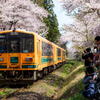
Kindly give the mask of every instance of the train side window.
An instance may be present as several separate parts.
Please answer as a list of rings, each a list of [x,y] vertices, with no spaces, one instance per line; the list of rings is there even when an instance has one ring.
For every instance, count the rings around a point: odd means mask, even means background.
[[[46,43],[44,41],[44,49],[43,47],[44,52],[44,56],[48,55],[46,54],[47,52],[45,51],[47,51],[46,47]]]
[[[50,56],[52,56],[53,52],[53,48],[51,44],[50,46]]]
[[[34,52],[33,49],[34,44],[33,43],[33,38],[25,38],[21,41],[23,41],[23,53],[30,53]]]
[[[45,52],[45,56],[49,55],[48,54],[47,49],[47,43],[45,43],[45,50],[44,48]]]
[[[44,49],[43,51],[44,47],[44,42],[42,40],[42,57],[44,54]]]
[[[1,39],[0,37],[0,53],[6,53],[6,39]]]
[[[45,52],[46,54],[45,48],[46,44],[45,46],[45,41],[44,43],[44,48],[43,49],[44,53],[44,57],[46,55]]]
[[[52,56],[53,52],[52,54],[53,51],[52,48],[53,50],[52,45],[49,44],[42,41],[42,56]]]
[[[63,56],[65,56],[65,51],[63,51]]]
[[[42,42],[42,48],[43,46],[42,51],[42,56],[46,56],[47,54],[47,46],[45,42]]]
[[[61,56],[61,49],[57,48],[57,56]]]

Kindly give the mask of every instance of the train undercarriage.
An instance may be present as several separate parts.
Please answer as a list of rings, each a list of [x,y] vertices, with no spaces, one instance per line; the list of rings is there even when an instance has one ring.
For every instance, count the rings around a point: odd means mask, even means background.
[[[54,70],[58,68],[63,64],[65,63],[60,63],[54,66],[50,66],[45,68],[41,71],[33,70],[34,71],[30,70],[26,71],[27,70],[23,71],[25,70],[21,71],[14,70],[12,71],[4,71],[0,72],[0,84],[27,84],[35,81],[39,79],[40,78],[41,78],[45,75],[46,75]]]

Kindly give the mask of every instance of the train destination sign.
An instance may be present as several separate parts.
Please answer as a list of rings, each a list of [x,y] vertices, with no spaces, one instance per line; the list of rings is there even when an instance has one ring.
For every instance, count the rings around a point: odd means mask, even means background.
[[[18,63],[18,57],[11,57],[11,63]]]
[[[10,35],[18,35],[18,32],[10,32]]]

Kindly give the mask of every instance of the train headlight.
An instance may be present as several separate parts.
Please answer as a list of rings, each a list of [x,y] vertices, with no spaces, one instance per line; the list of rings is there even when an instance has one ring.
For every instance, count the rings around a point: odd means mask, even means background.
[[[27,57],[26,56],[25,61],[33,61],[33,57]]]
[[[0,57],[0,61],[4,61],[4,58],[2,57]]]

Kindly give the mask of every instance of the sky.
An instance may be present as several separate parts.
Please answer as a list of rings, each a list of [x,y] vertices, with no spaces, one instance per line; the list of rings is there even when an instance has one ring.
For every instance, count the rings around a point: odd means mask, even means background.
[[[54,9],[55,14],[57,15],[57,19],[59,24],[59,30],[61,28],[63,24],[68,24],[66,25],[73,23],[74,19],[70,16],[65,15],[66,13],[63,9],[60,2],[59,1],[61,0],[52,0],[55,6]],[[72,43],[69,43],[66,45],[68,49],[70,48],[71,44]],[[63,31],[60,31],[61,34],[63,34]]]
[[[63,9],[60,2],[59,1],[61,0],[52,0],[55,6],[54,9],[54,11],[57,16],[58,21],[59,25],[59,28],[61,28],[63,24],[70,24],[74,22],[72,21],[74,21],[72,17],[65,15],[66,13]]]

